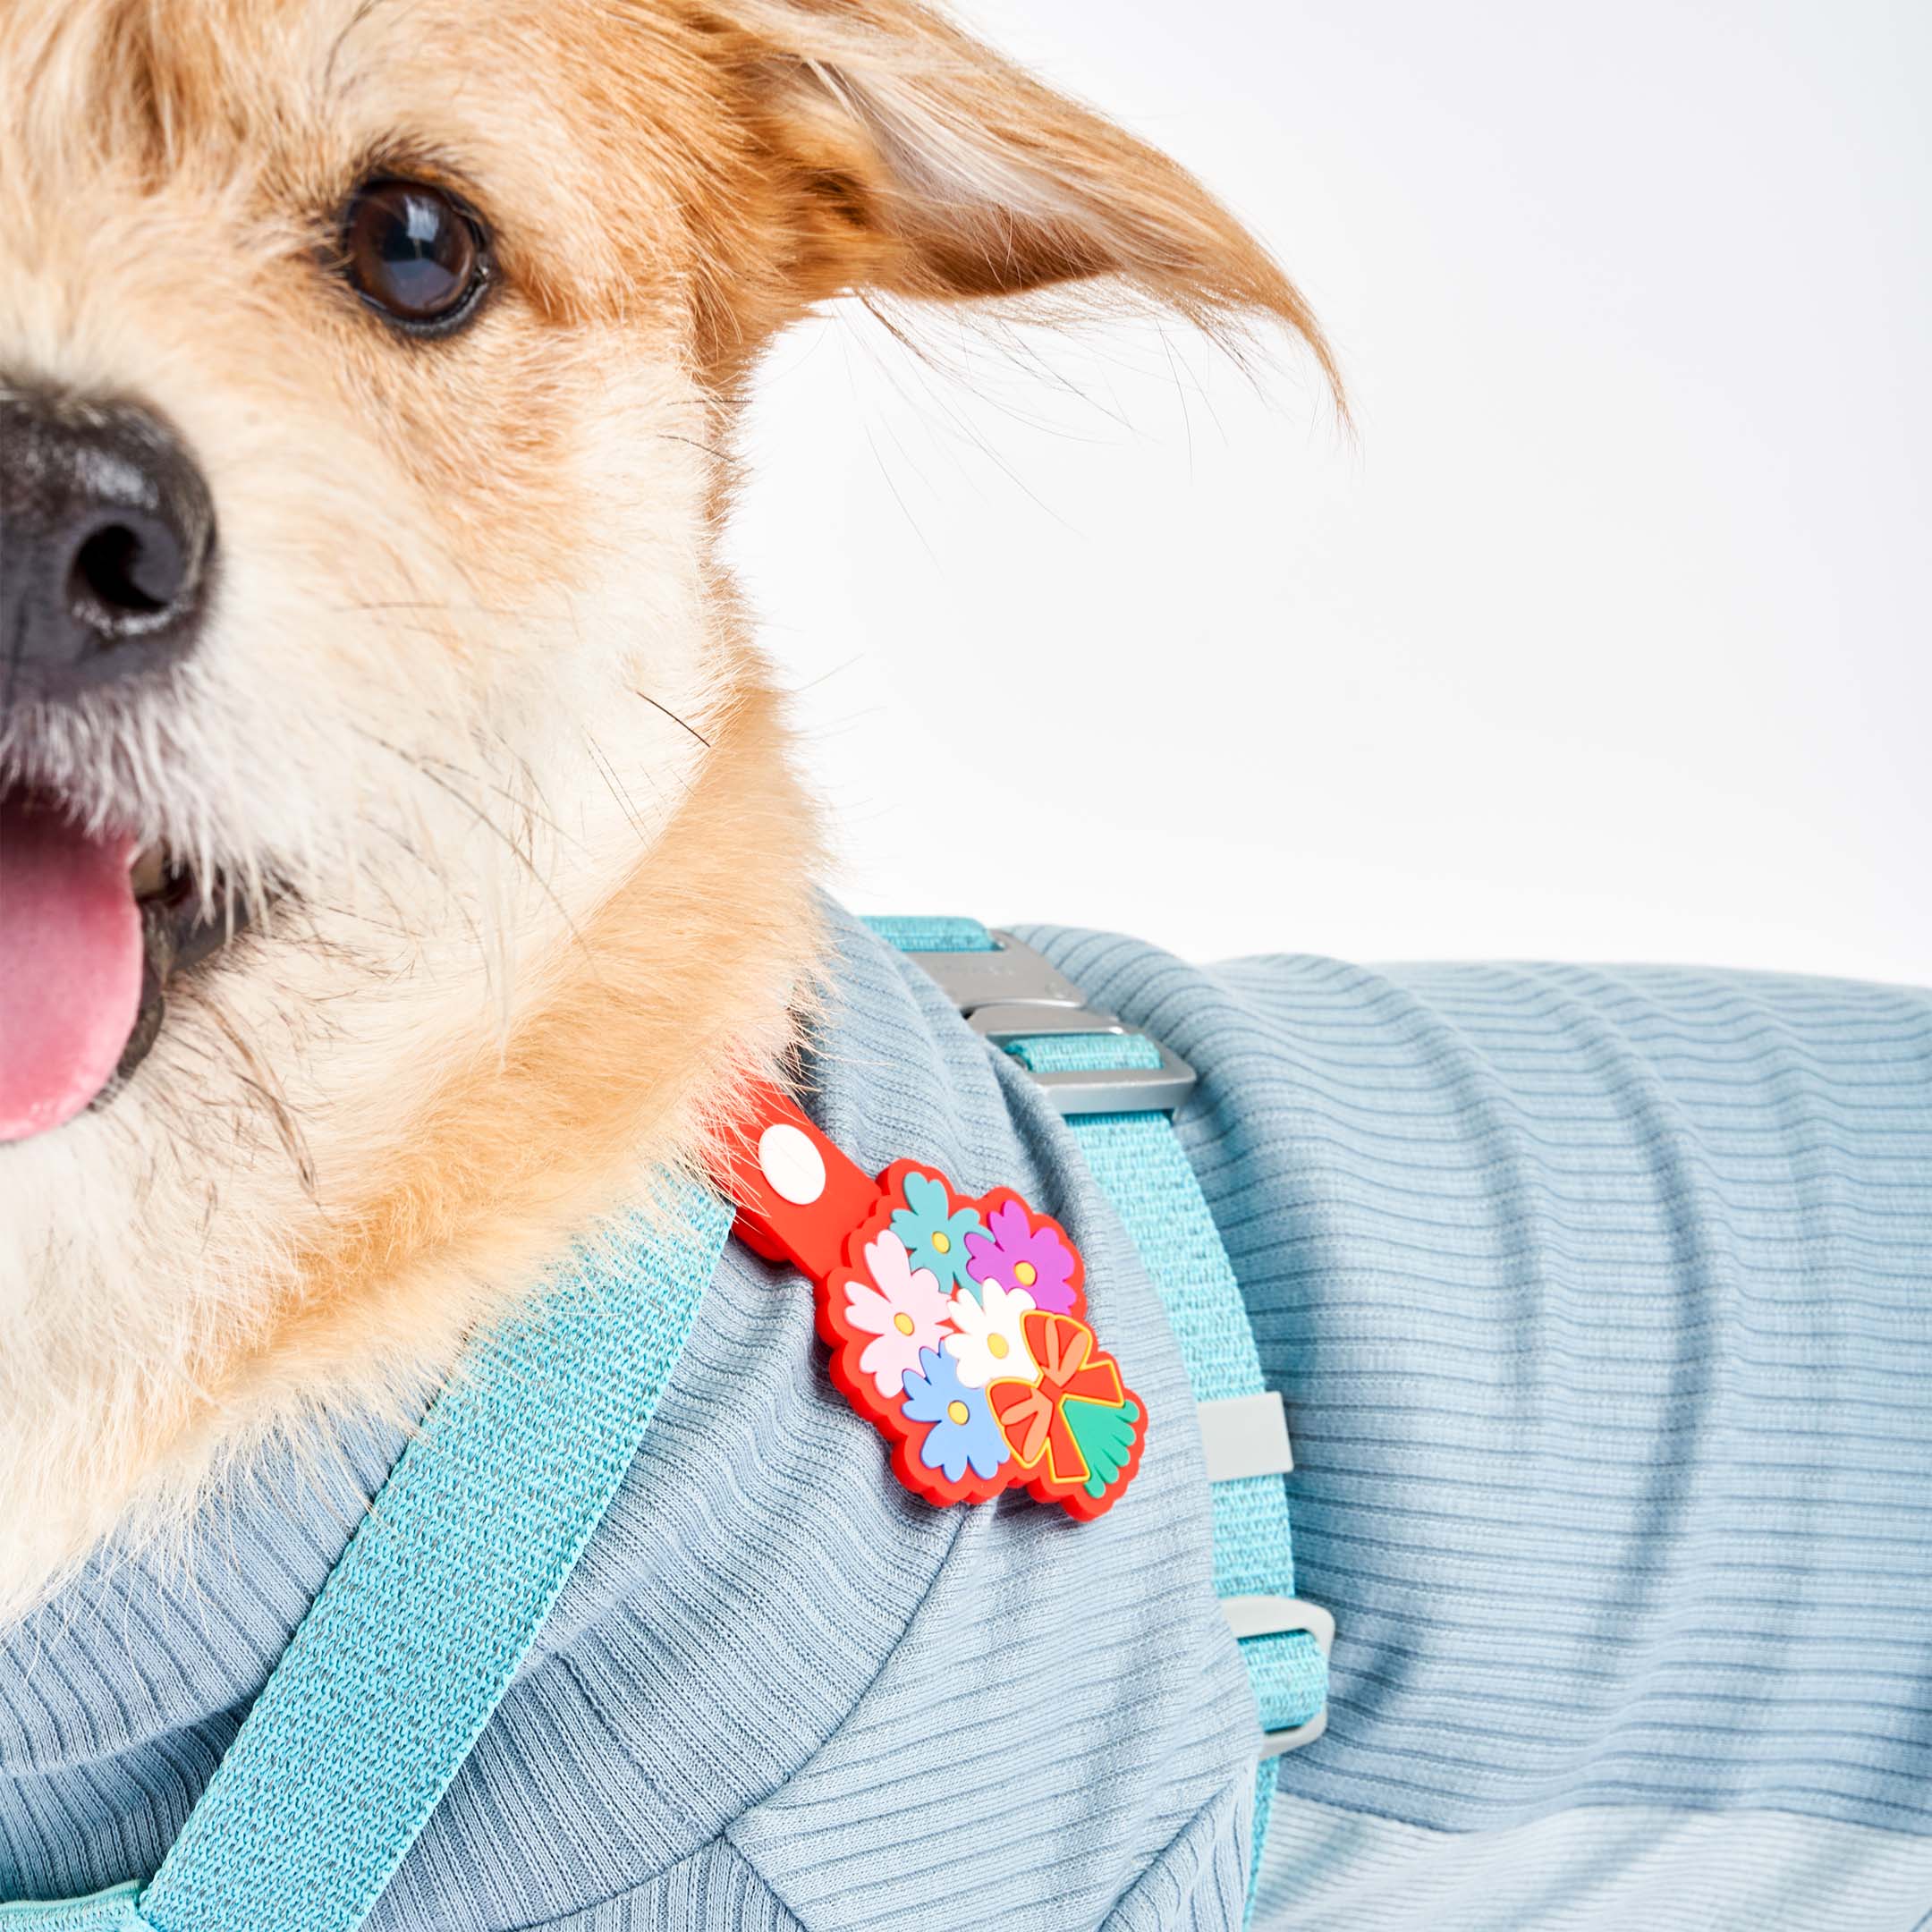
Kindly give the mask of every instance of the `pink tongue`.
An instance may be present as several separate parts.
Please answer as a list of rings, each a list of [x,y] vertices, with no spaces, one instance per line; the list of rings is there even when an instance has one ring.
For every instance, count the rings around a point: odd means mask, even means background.
[[[139,1015],[143,958],[142,927],[129,876],[136,842],[120,835],[90,839],[55,809],[19,792],[0,796],[0,1142],[20,1140],[59,1126],[84,1109],[111,1079]]]

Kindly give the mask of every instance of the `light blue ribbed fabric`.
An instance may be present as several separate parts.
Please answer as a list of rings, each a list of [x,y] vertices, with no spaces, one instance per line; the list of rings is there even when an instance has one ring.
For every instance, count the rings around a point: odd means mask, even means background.
[[[1932,1837],[1768,1810],[1701,1811],[1635,1806],[1567,1809],[1516,1827],[1470,1833],[1442,1832],[1284,1796],[1278,1801],[1257,1903],[1257,1919],[1271,1932],[1493,1932],[1498,1928],[1558,1932],[1923,1932],[1932,1913]]]
[[[1909,989],[1687,970],[1463,966],[1368,969],[1292,957],[1202,970],[1113,936],[1021,929],[1098,1002],[1163,1039],[1208,1075],[1181,1130],[1246,1295],[1267,1372],[1296,1376],[1296,1536],[1303,1589],[1338,1615],[1328,1737],[1282,1763],[1282,1798],[1443,1831],[1494,1835],[1500,1873],[1514,1826],[1560,1813],[1618,1806],[1753,1809],[1924,1835],[1932,1823],[1932,999]],[[1809,1867],[1818,1922],[1841,1922],[1860,1877]],[[1576,1884],[1611,1835],[1582,1827],[1560,1841]],[[1432,1923],[1392,1898],[1377,1924]],[[1482,1850],[1464,1869],[1470,1900],[1482,1896]],[[1778,1927],[1813,1923],[1795,1894]]]
[[[587,1911],[546,1924],[541,1932],[692,1932],[692,1928],[730,1928],[730,1932],[804,1932],[801,1923],[740,1852],[722,1838],[684,1861],[648,1886],[604,1902]]]
[[[1537,968],[1360,969],[1296,958],[1200,970],[1127,939],[1049,932],[1046,947],[1092,996],[1182,1052],[1203,1079],[1178,1125],[1249,1307],[1265,1374],[1294,1388],[1296,1564],[1302,1589],[1339,1615],[1328,1736],[1284,1761],[1271,1844],[1374,1932],[1543,1932],[1540,1902],[1563,1901],[1562,1932],[1709,1932],[1668,1901],[1712,1902],[1723,1932],[1904,1932],[1917,1854],[1932,1828],[1932,1003],[1901,990],[1708,973]],[[640,1453],[530,1657],[370,1918],[371,1932],[751,1932],[1233,1928],[1243,1888],[1254,1706],[1213,1592],[1203,1477],[1179,1352],[1131,1245],[1029,1075],[968,1031],[918,970],[835,915],[839,950],[810,1073],[818,1118],[862,1165],[910,1154],[975,1191],[1010,1183],[1062,1219],[1089,1260],[1095,1317],[1151,1408],[1147,1462],[1123,1504],[1089,1526],[1017,1500],[956,1516],[923,1508],[885,1479],[879,1440],[826,1385],[804,1284],[730,1247]],[[174,1566],[102,1559],[31,1624],[0,1636],[0,1896],[69,1896],[152,1873],[399,1445],[375,1428],[345,1438],[345,1467],[292,1458],[210,1503],[190,1587]],[[1615,1880],[1650,1840],[1687,1847],[1676,1865],[1629,1889]],[[1302,1873],[1266,1871],[1262,1899],[1294,1911]]]

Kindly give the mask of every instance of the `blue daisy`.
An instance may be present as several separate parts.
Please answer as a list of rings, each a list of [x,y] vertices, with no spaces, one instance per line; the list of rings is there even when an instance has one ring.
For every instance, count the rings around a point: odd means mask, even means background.
[[[909,1420],[934,1424],[919,1448],[920,1459],[928,1468],[938,1470],[948,1481],[959,1482],[969,1466],[981,1478],[991,1479],[1011,1454],[983,1390],[966,1387],[960,1380],[956,1365],[947,1355],[930,1350],[920,1351],[920,1374],[907,1370],[902,1380],[907,1397],[902,1412]]]
[[[966,1235],[985,1233],[980,1215],[971,1207],[951,1212],[948,1189],[937,1180],[914,1173],[906,1174],[902,1191],[908,1207],[893,1213],[892,1231],[907,1248],[914,1270],[928,1269],[937,1278],[943,1292],[949,1294],[963,1286],[977,1296],[979,1290],[967,1273]]]

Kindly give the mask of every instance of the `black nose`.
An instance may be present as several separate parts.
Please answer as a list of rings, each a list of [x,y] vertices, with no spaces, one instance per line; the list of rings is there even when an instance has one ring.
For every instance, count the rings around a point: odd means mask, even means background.
[[[161,668],[192,648],[206,606],[214,539],[214,509],[205,481],[180,440],[158,417],[130,403],[97,404],[0,385],[0,705],[68,699],[91,687]]]

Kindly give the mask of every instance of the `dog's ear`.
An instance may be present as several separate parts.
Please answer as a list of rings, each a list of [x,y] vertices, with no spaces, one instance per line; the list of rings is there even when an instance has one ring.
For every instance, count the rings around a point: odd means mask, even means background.
[[[1334,362],[1303,298],[1254,237],[1181,166],[1109,122],[1042,85],[916,0],[724,0],[731,64],[753,141],[784,182],[792,289],[807,302],[849,291],[952,301],[1037,294],[1105,279],[1220,335],[1270,316],[1306,337],[1333,382]]]

